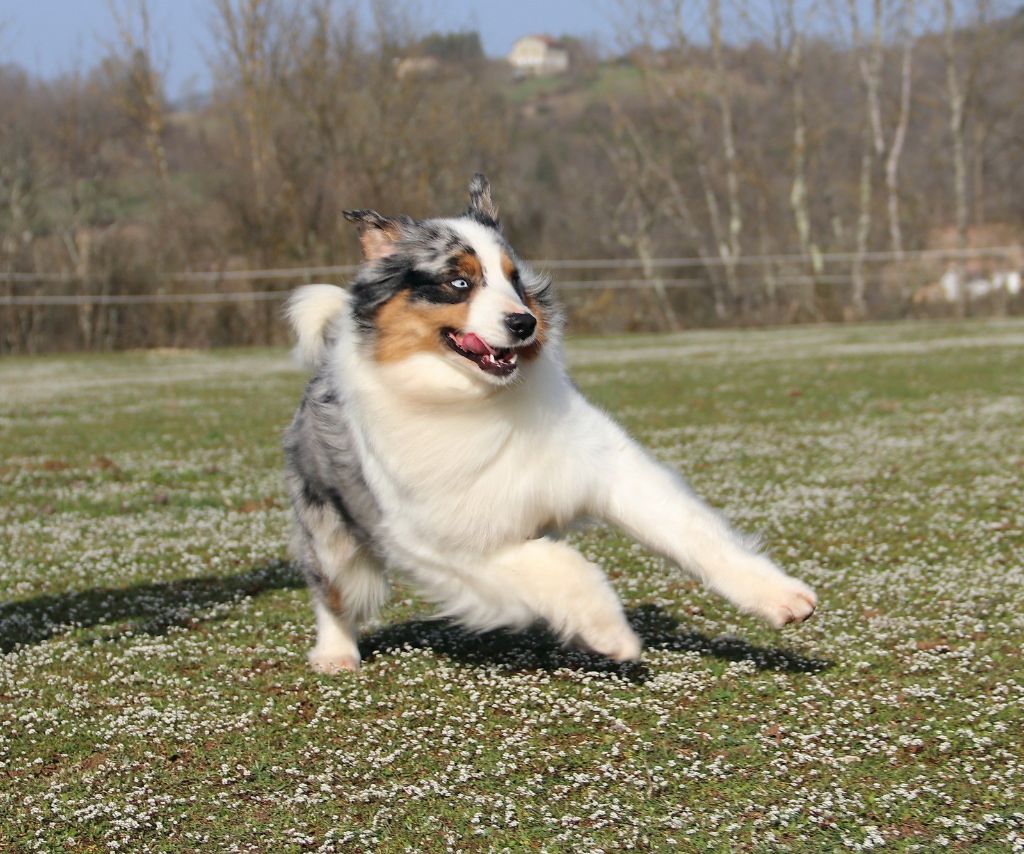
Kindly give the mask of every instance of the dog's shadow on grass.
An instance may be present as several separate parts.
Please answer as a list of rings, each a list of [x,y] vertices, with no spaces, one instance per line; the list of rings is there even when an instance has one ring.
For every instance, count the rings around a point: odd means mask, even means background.
[[[189,626],[212,619],[200,613],[216,605],[234,603],[265,592],[305,586],[301,576],[285,562],[277,561],[232,576],[208,576],[116,588],[98,588],[59,594],[50,594],[0,605],[0,653],[7,653],[21,646],[37,644],[68,629],[110,624],[117,627],[113,632],[84,642],[115,639],[128,633],[162,635],[175,626]],[[359,644],[365,660],[400,654],[405,649],[430,650],[457,662],[509,672],[569,670],[606,673],[642,683],[649,675],[643,663],[619,664],[581,650],[563,647],[553,635],[538,627],[518,634],[502,631],[474,634],[444,620],[415,619],[385,626],[362,637]],[[656,605],[642,605],[626,613],[647,649],[692,652],[715,659],[751,663],[756,669],[796,673],[818,673],[832,665],[830,661],[802,656],[786,649],[761,647],[736,638],[714,638],[684,629],[676,618]]]
[[[268,591],[302,587],[304,582],[300,575],[285,562],[277,561],[231,576],[209,576],[143,584],[119,588],[96,588],[65,593],[41,595],[30,599],[0,604],[0,653],[7,653],[22,645],[37,644],[70,628],[89,628],[99,625],[128,623],[128,627],[114,633],[113,638],[129,632],[136,634],[163,635],[170,627],[194,624],[201,611],[213,606],[233,602]]]
[[[571,670],[614,674],[633,682],[645,682],[650,674],[643,662],[620,664],[580,649],[566,648],[550,633],[540,627],[517,633],[502,631],[473,634],[447,621],[417,619],[383,627],[360,639],[360,647],[365,661],[400,654],[405,650],[427,649],[461,663],[513,672]],[[678,620],[659,606],[648,604],[627,611],[627,617],[648,650],[694,652],[706,657],[733,662],[750,662],[757,670],[793,673],[820,673],[833,665],[830,660],[803,656],[787,649],[763,647],[732,637],[712,638],[698,632],[684,630]]]

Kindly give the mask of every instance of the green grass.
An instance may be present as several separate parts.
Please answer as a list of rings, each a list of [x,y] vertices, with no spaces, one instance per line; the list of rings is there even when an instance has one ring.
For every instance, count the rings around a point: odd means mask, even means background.
[[[601,97],[632,95],[641,90],[644,72],[632,66],[602,65],[583,78],[569,75],[527,76],[509,85],[508,93],[512,103],[523,103],[549,96],[577,96],[585,100]]]
[[[0,851],[339,851],[854,850],[858,849],[1024,851],[1024,664],[1024,323],[790,329],[578,340],[570,348],[578,384],[745,529],[761,534],[778,560],[817,588],[823,605],[811,622],[776,633],[745,617],[613,531],[597,527],[573,535],[579,546],[607,568],[647,646],[642,665],[621,667],[557,647],[544,633],[472,637],[439,622],[404,588],[362,640],[366,663],[359,676],[319,677],[305,667],[313,630],[306,593],[285,560],[287,514],[280,476],[279,437],[304,383],[281,352],[161,353],[3,360],[0,368]]]

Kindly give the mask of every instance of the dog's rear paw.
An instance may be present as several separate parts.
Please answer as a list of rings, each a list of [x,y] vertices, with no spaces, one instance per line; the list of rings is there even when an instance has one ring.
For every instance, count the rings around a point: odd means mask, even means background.
[[[360,659],[358,655],[331,653],[321,652],[315,649],[309,653],[308,659],[312,669],[316,672],[328,675],[335,675],[345,672],[357,672],[360,668]]]
[[[627,662],[639,660],[642,649],[642,641],[624,621],[622,624],[602,630],[586,632],[581,638],[583,645],[592,652],[618,662]]]

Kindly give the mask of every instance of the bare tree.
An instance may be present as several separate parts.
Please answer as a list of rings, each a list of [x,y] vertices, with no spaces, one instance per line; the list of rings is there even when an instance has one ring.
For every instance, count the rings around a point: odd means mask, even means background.
[[[654,232],[657,222],[666,212],[668,201],[661,191],[662,179],[655,159],[647,149],[629,118],[619,113],[616,118],[617,136],[604,144],[606,155],[625,191],[611,218],[616,240],[620,245],[634,253],[640,262],[644,279],[651,284],[659,314],[667,331],[678,331],[679,323],[659,270],[654,264]],[[683,216],[689,221],[689,212],[684,200]]]
[[[943,0],[943,54],[945,62],[946,91],[953,172],[955,222],[958,249],[965,253],[969,245],[968,224],[967,175],[965,148],[965,92],[957,57],[955,10],[953,0]],[[958,312],[962,317],[967,312],[967,296],[963,262],[958,263]]]
[[[10,274],[16,271],[23,260],[30,255],[35,237],[30,223],[42,198],[37,149],[39,142],[29,135],[15,134],[17,113],[28,110],[28,98],[20,81],[2,80],[4,91],[0,93],[0,271]],[[16,307],[12,306],[3,311],[7,322],[0,334],[0,352],[33,352],[35,343],[32,331],[36,317],[33,306]],[[14,279],[10,279],[4,284],[6,296],[13,297],[16,293]]]
[[[108,0],[108,5],[117,33],[117,42],[110,46],[112,54],[118,58],[125,71],[124,80],[120,82],[119,103],[124,113],[141,131],[147,150],[165,193],[169,182],[169,167],[164,142],[166,121],[161,76],[157,71],[148,0],[126,0],[123,6],[116,0]]]
[[[79,68],[72,73],[63,79],[55,106],[56,159],[61,180],[68,182],[70,189],[66,203],[55,218],[54,231],[66,256],[68,271],[81,288],[88,292],[96,281],[101,295],[107,296],[109,282],[106,277],[96,275],[93,263],[96,214],[96,202],[88,182],[102,182],[106,165],[99,154],[98,135],[101,131],[97,125],[104,118],[97,108],[105,109],[109,116],[114,113],[108,93],[96,92]],[[81,344],[87,349],[92,349],[100,337],[106,313],[91,301],[78,304],[75,312]]]
[[[213,28],[219,64],[218,71],[226,77],[229,87],[226,94],[238,103],[241,122],[233,128],[237,153],[247,161],[252,195],[248,215],[249,225],[265,247],[270,243],[268,202],[270,194],[270,164],[274,153],[273,118],[279,103],[276,79],[281,74],[282,52],[285,41],[281,34],[292,24],[279,0],[215,0]]]
[[[865,49],[859,18],[858,0],[848,0],[854,51],[864,89],[866,121],[864,126],[858,198],[859,206],[856,234],[856,249],[852,266],[852,278],[851,311],[855,317],[862,318],[866,315],[864,260],[868,247],[872,222],[872,200],[875,158],[884,156],[885,146],[879,95],[883,63],[882,46],[882,23],[883,7],[882,0],[873,0],[873,12],[872,31],[869,46]]]
[[[743,224],[742,206],[740,201],[736,146],[734,132],[731,85],[723,62],[721,7],[721,0],[708,0],[708,24],[715,76],[715,92],[721,119],[721,129],[725,167],[729,219],[727,245],[719,250],[723,260],[731,293],[735,296],[740,290],[737,272],[737,263],[741,253],[740,241]]]
[[[999,84],[1007,72],[1003,63],[992,58],[1016,51],[1009,43],[1013,32],[1012,27],[998,25],[993,19],[993,7],[999,0],[974,0],[970,35],[968,39],[964,88],[965,104],[964,122],[971,124],[970,165],[970,192],[973,203],[971,217],[976,226],[987,221],[986,206],[988,195],[986,181],[986,162],[991,138],[998,133],[998,126],[1008,118],[998,101]]]
[[[902,0],[900,19],[901,52],[899,108],[891,138],[887,144],[880,95],[884,62],[883,25],[886,9],[883,0],[873,0],[871,32],[866,44],[860,22],[860,3],[856,0],[847,0],[854,56],[859,72],[864,95],[865,115],[858,193],[859,209],[856,232],[856,246],[851,270],[852,288],[850,309],[854,317],[863,318],[867,311],[865,296],[866,286],[864,268],[872,229],[875,164],[882,161],[884,168],[890,241],[897,259],[902,257],[902,235],[899,216],[898,170],[909,121],[913,40],[910,24],[914,0]]]
[[[900,216],[899,173],[901,158],[905,145],[911,110],[912,67],[914,42],[913,25],[914,0],[903,0],[900,12],[900,30],[901,52],[899,100],[898,115],[885,164],[885,180],[887,195],[887,206],[891,248],[897,260],[903,260],[903,240]]]
[[[624,0],[621,4],[634,44],[648,97],[647,127],[677,142],[658,151],[638,138],[642,135],[634,124],[633,133],[639,146],[652,158],[651,168],[658,173],[671,201],[666,212],[676,220],[681,230],[692,238],[698,230],[683,182],[676,173],[681,161],[692,165],[702,196],[712,251],[701,250],[702,255],[716,260],[704,270],[712,283],[715,313],[720,321],[736,314],[742,301],[737,262],[740,253],[743,216],[740,195],[731,88],[724,57],[720,0],[706,0],[706,20],[711,46],[711,93],[716,109],[719,138],[714,140],[704,127],[710,121],[704,106],[706,90],[691,72],[704,64],[696,58],[685,17],[686,0],[647,0],[638,4]],[[666,41],[675,64],[663,69],[655,60],[659,41]],[[725,189],[723,204],[715,160],[721,150]],[[701,246],[705,241],[698,236],[694,245]]]
[[[824,305],[830,305],[834,300],[830,290],[823,290],[824,261],[818,244],[813,236],[808,201],[807,160],[807,125],[804,80],[804,36],[796,21],[796,0],[784,0],[784,18],[779,37],[786,42],[777,48],[784,57],[787,70],[792,108],[793,130],[791,155],[793,176],[789,199],[802,253],[809,265],[815,292],[817,305],[814,309],[820,313]],[[825,311],[826,317],[831,312]]]

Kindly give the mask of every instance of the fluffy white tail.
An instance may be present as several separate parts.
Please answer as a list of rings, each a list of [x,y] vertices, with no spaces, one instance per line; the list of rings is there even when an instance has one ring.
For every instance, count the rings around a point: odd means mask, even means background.
[[[323,356],[327,340],[330,334],[331,322],[347,307],[348,295],[344,290],[334,285],[316,284],[304,286],[296,290],[286,304],[285,313],[297,336],[296,356],[306,368],[312,370],[317,366]]]

